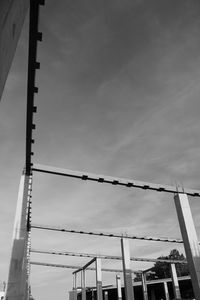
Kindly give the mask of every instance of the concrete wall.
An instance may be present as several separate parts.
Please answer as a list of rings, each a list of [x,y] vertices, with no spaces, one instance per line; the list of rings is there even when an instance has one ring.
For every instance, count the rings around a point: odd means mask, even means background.
[[[13,59],[17,44],[28,8],[29,6],[29,0],[0,0],[0,100],[2,95],[5,84],[11,64]]]

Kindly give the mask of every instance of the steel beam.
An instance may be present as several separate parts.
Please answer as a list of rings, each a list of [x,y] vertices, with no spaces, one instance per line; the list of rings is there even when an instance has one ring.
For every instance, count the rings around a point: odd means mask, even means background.
[[[73,274],[73,300],[77,300],[77,274]]]
[[[176,210],[177,212],[180,228],[182,235],[183,240],[187,259],[191,277],[194,292],[195,296],[196,299],[200,299],[200,252],[199,243],[197,237],[196,229],[195,228],[191,211],[188,198],[186,194],[176,194],[174,198]]]
[[[75,171],[67,169],[57,168],[50,166],[41,165],[37,164],[34,164],[32,170],[38,172],[46,173],[51,174],[65,176],[79,179],[92,181],[102,183],[106,183],[114,185],[118,185],[131,188],[132,187],[147,190],[154,190],[159,192],[176,193],[177,191],[177,187],[175,186],[171,186],[146,182],[133,180],[134,179],[127,179],[103,175],[99,175],[82,171]],[[180,192],[188,194],[188,195],[200,197],[200,191],[198,190],[185,189],[181,191],[179,187]]]
[[[167,282],[164,281],[163,283],[165,298],[165,300],[170,300],[168,288]]]
[[[31,160],[31,156],[33,155],[32,148],[32,144],[34,143],[32,130],[35,129],[35,124],[33,124],[33,115],[36,111],[36,107],[34,105],[34,95],[38,92],[38,88],[35,85],[35,81],[36,69],[39,69],[40,64],[37,61],[37,42],[42,40],[42,33],[38,31],[39,15],[39,9],[40,5],[44,5],[44,0],[30,0],[30,6],[29,29],[29,43],[28,66],[28,72],[27,95],[27,109],[26,132],[26,174],[30,176],[32,163]]]
[[[127,239],[121,239],[121,244],[122,258],[123,268],[124,280],[124,284],[125,296],[126,300],[134,300],[134,296],[132,280],[132,275],[130,261],[130,254],[129,243]]]
[[[31,185],[31,178],[24,174],[21,177],[18,196],[17,206],[15,218],[12,249],[10,263],[8,278],[6,289],[5,298],[7,300],[27,300],[26,297],[27,297],[29,288],[28,283],[28,272],[27,274],[28,264],[27,252],[28,242],[28,219],[27,215],[28,211],[28,204],[30,195]]]
[[[142,283],[143,296],[143,300],[148,300],[148,294],[147,289],[146,276],[145,272],[143,272],[141,273]]]
[[[97,296],[97,300],[103,300],[102,282],[102,275],[101,260],[100,258],[96,258],[96,263],[95,261],[96,267],[96,280]]]
[[[49,263],[40,262],[34,261],[30,261],[30,264],[33,265],[44,266],[51,267],[62,268],[73,269],[77,270],[82,268],[80,266],[68,265],[59,264]],[[123,270],[117,269],[102,268],[102,271],[108,272],[112,272],[117,273],[123,272]],[[87,270],[95,271],[96,269],[97,268],[89,267],[88,266]],[[132,274],[141,273],[141,271],[135,271],[131,270]]]
[[[176,269],[176,267],[174,263],[170,264],[171,275],[172,277],[172,282],[174,295],[174,299],[181,299],[180,289],[179,286],[177,274]]]
[[[102,259],[109,260],[122,260],[122,257],[120,256],[115,256],[99,254],[98,255],[96,254],[75,252],[61,251],[50,250],[50,251],[47,250],[31,249],[31,252],[35,253],[39,253],[53,255],[59,255],[77,257],[81,257],[94,258],[98,257]],[[185,260],[179,260],[167,259],[157,258],[159,259],[151,258],[146,258],[130,257],[130,260],[133,261],[153,262],[159,262],[174,263],[187,264],[187,261]]]
[[[121,285],[121,279],[120,275],[116,275],[116,280],[117,294],[117,298],[118,300],[122,300],[122,296]]]
[[[139,236],[131,235],[125,234],[127,235],[118,234],[114,233],[98,232],[87,231],[70,229],[66,228],[58,227],[54,226],[42,225],[32,224],[31,227],[36,229],[45,230],[56,231],[70,233],[82,234],[89,235],[102,236],[112,238],[134,239],[151,241],[160,242],[178,243],[182,244],[184,242],[180,239],[166,238],[158,237],[154,237],[148,236],[150,237],[144,236]]]

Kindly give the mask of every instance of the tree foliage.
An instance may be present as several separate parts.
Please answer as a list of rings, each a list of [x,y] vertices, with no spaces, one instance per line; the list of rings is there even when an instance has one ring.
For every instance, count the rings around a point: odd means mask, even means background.
[[[170,278],[171,277],[170,264],[166,262],[159,262],[159,261],[155,263],[152,269],[151,268],[152,273],[147,273],[146,276],[147,280],[160,279],[166,278]],[[171,250],[169,255],[167,256],[163,256],[157,257],[160,259],[179,260],[185,260],[185,257],[182,253],[181,255],[177,249],[172,249],[174,250]],[[189,272],[188,265],[186,264],[176,263],[176,266],[177,276],[185,276],[189,274]],[[136,274],[136,276],[134,279],[135,282],[140,281],[141,281],[141,274]]]
[[[171,277],[170,264],[165,262],[156,262],[152,270],[153,271],[155,272],[155,277],[160,278],[167,278]],[[181,260],[185,260],[185,257],[182,253],[181,255],[177,249],[173,249],[168,256],[164,256],[158,257],[162,259]],[[185,276],[189,274],[189,272],[188,265],[186,264],[177,263],[176,266],[177,276]]]

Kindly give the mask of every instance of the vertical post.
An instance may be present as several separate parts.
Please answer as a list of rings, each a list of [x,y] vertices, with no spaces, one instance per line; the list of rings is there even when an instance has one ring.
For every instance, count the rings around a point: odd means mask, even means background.
[[[164,290],[165,298],[166,300],[170,300],[169,295],[168,286],[166,281],[163,282]]]
[[[21,177],[18,196],[17,206],[15,218],[11,256],[9,270],[8,278],[5,297],[6,300],[16,299],[27,300],[28,292],[27,257],[28,230],[27,225],[28,220],[27,213],[29,197],[29,191],[31,184],[31,180],[30,176],[23,174]]]
[[[174,263],[171,263],[170,266],[171,271],[172,281],[174,296],[175,299],[181,299],[181,295],[180,292],[178,280],[176,269],[176,267]]]
[[[146,275],[143,271],[141,274],[142,282],[143,296],[143,298],[144,300],[148,300],[147,283],[146,285]]]
[[[82,294],[81,292],[82,296],[82,300],[86,300],[86,281],[85,270],[82,270],[81,273],[81,277],[82,281],[81,279],[81,284]]]
[[[128,240],[122,238],[121,241],[122,259],[123,266],[124,282],[125,296],[126,300],[134,300],[133,286],[132,283],[132,274],[130,266],[130,252]]]
[[[116,279],[117,293],[118,300],[122,300],[122,296],[121,285],[121,280],[120,275],[116,275]]]
[[[77,273],[76,273],[74,274],[73,275],[73,300],[77,300]]]
[[[103,300],[102,287],[102,277],[101,264],[101,260],[100,258],[96,258],[96,279],[97,295],[97,300]]]
[[[191,277],[194,292],[195,296],[196,299],[200,299],[200,250],[197,237],[196,231],[193,220],[190,207],[188,198],[186,194],[181,194],[179,193],[175,195],[174,199],[177,213],[180,227],[184,244],[187,260]]]
[[[104,294],[104,300],[108,300],[108,291],[105,291]]]

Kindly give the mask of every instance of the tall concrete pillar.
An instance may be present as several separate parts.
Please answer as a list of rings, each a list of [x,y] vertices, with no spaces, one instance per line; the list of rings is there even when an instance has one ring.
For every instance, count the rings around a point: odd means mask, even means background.
[[[82,300],[86,300],[86,277],[85,270],[82,270],[81,273],[81,286],[82,294],[81,292],[82,296]]]
[[[97,295],[97,300],[103,300],[102,284],[102,277],[101,264],[101,260],[100,258],[96,258],[96,279]]]
[[[180,193],[175,195],[174,199],[180,227],[184,244],[187,260],[191,277],[194,292],[195,296],[196,299],[200,299],[200,250],[198,241],[196,231],[193,220],[190,207],[188,198],[186,194],[180,194]]]
[[[122,300],[122,296],[121,285],[121,280],[120,275],[116,275],[116,279],[117,293],[118,300]]]
[[[171,263],[170,265],[172,280],[173,289],[174,295],[174,299],[181,299],[180,289],[179,286],[177,274],[176,269],[176,267],[174,263]]]
[[[127,239],[123,239],[122,237],[121,241],[122,259],[123,266],[124,282],[125,296],[126,300],[134,300],[134,296],[132,280],[131,264],[130,259],[130,254],[129,243]]]
[[[164,281],[163,284],[164,288],[165,300],[170,300],[169,295],[168,287],[167,282]]]
[[[13,241],[11,255],[9,271],[6,291],[5,300],[27,300],[29,292],[28,281],[28,275],[27,271],[28,269],[27,250],[28,236],[27,226],[28,218],[27,214],[28,210],[29,192],[31,185],[31,179],[28,175],[23,174],[21,178],[19,189],[17,205],[14,227],[13,237]]]
[[[144,300],[148,300],[147,283],[146,285],[146,275],[143,271],[141,274],[142,282],[143,297]]]

